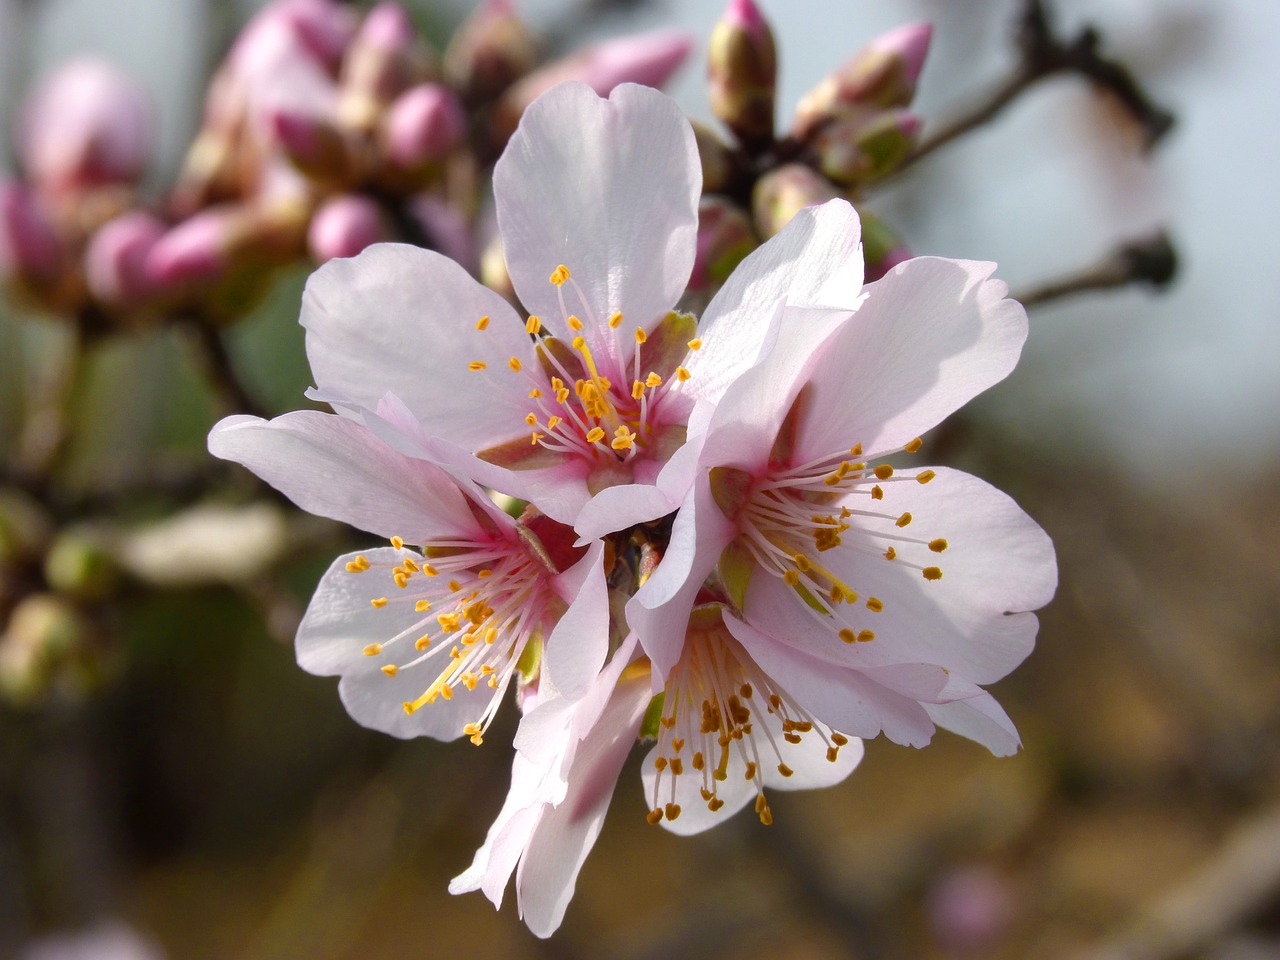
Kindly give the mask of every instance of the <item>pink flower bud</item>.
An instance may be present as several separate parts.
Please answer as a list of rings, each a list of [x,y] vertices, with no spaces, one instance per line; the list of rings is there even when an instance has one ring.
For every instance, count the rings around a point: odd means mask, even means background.
[[[312,257],[320,264],[334,258],[354,256],[371,244],[387,239],[387,232],[383,217],[376,203],[368,197],[348,194],[334,197],[328,200],[315,212],[308,229],[307,244]]]
[[[417,170],[443,158],[461,143],[467,132],[467,119],[460,103],[449,89],[439,84],[429,83],[412,88],[394,102],[384,122],[383,135],[386,153],[393,163],[406,170]]]
[[[164,223],[147,213],[136,211],[121,215],[105,224],[90,240],[84,255],[84,268],[90,292],[102,303],[115,306],[132,305],[145,300],[155,292],[155,285],[148,270],[148,258],[153,248],[165,232]]]
[[[154,244],[146,259],[146,274],[158,285],[167,287],[214,279],[226,268],[228,262],[227,253],[234,232],[237,208],[229,204],[210,208],[173,227]]]
[[[877,110],[866,108],[861,112],[854,113],[845,118],[828,122],[813,138],[813,147],[821,171],[834,182],[847,185],[868,183],[881,178],[896,169],[915,148],[920,130],[919,118],[904,110]]]
[[[356,24],[355,15],[349,7],[331,0],[285,0],[272,6],[278,7],[278,15],[289,24],[304,47],[331,70],[335,72],[355,32]]]
[[[514,85],[501,99],[496,122],[499,146],[514,130],[525,108],[544,92],[559,83],[572,80],[587,83],[601,96],[607,96],[619,83],[632,82],[657,87],[663,85],[683,62],[692,46],[692,39],[686,34],[675,31],[656,31],[648,33],[609,40],[580,51],[567,58],[552,63],[530,74]]]
[[[43,190],[53,193],[80,190],[104,185],[134,182],[140,175],[150,154],[151,125],[145,93],[131,80],[107,61],[84,58],[69,62],[41,81],[25,102],[21,114],[19,149],[28,176]]]
[[[756,228],[762,239],[767,239],[777,233],[802,209],[840,196],[839,190],[829,181],[811,168],[800,164],[787,164],[767,173],[756,182],[752,197],[752,212]]]
[[[38,199],[30,188],[15,181],[0,181],[0,276],[10,276],[39,283],[55,279],[62,265],[62,246],[52,225],[42,209]]]
[[[428,51],[419,40],[414,24],[403,7],[391,0],[382,0],[369,13],[361,25],[344,61],[340,81],[340,114],[345,122],[362,131],[375,129],[387,105],[410,87],[427,79],[432,70]]]
[[[900,85],[899,93],[907,98],[902,103],[909,102],[914,93],[931,42],[932,26],[929,22],[916,22],[891,30],[872,41],[867,49],[885,55],[901,64],[901,72],[898,77]]]
[[[514,82],[532,70],[538,62],[538,44],[525,25],[514,12],[509,0],[485,0],[455,32],[444,55],[443,66],[445,77],[453,88],[459,91],[465,102],[472,104],[493,101]]]
[[[724,14],[713,30],[708,47],[708,72],[709,90],[713,112],[745,145],[754,147],[772,142],[774,131],[774,115],[777,62],[776,47],[771,29],[752,0],[731,0]]]
[[[287,157],[300,170],[309,175],[321,178],[341,178],[349,168],[347,144],[341,132],[325,118],[303,111],[297,111],[284,107],[278,107],[267,112],[267,123],[273,138]]]
[[[879,217],[865,210],[859,210],[865,265],[865,283],[878,280],[899,264],[912,258],[913,254],[895,230]]]

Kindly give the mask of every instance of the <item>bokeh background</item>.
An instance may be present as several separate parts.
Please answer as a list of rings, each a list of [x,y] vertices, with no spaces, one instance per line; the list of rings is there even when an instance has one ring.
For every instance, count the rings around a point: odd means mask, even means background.
[[[160,526],[142,544],[176,573],[167,588],[118,597],[100,631],[113,651],[105,679],[90,694],[0,710],[0,957],[38,948],[40,957],[307,960],[408,957],[745,957],[1280,958],[1280,278],[1276,250],[1280,6],[1261,0],[1060,0],[1053,8],[1064,31],[1090,20],[1179,124],[1151,155],[1116,107],[1071,76],[1044,82],[994,121],[870,196],[868,207],[892,220],[917,252],[997,261],[1016,293],[1090,264],[1121,242],[1167,227],[1181,256],[1177,283],[1161,295],[1140,287],[1079,295],[1033,309],[1030,340],[1018,371],[927,442],[926,449],[1009,490],[1056,540],[1062,577],[1032,658],[994,690],[1023,732],[1024,751],[1003,760],[944,732],[923,752],[874,741],[857,773],[837,789],[776,797],[771,829],[744,815],[709,835],[679,840],[646,825],[634,757],[560,934],[544,943],[526,934],[509,901],[497,915],[481,896],[448,897],[447,880],[467,865],[505,793],[512,712],[483,746],[394,741],[354,726],[327,681],[294,666],[290,633],[319,574],[337,550],[366,538],[268,506],[248,515],[186,515],[187,534]],[[162,158],[154,179],[168,183],[195,128],[204,79],[255,4],[195,0],[0,0],[0,99],[7,122],[33,76],[77,52],[102,52],[142,79],[154,95]],[[928,124],[941,124],[981,98],[1013,65],[1011,0],[892,0],[844,3],[761,1],[779,37],[782,119],[803,93],[871,37],[899,23],[929,18],[937,27],[916,105]],[[215,409],[177,332],[161,331],[95,347],[77,397],[67,476],[85,492],[138,467],[160,476],[199,468]],[[695,53],[670,89],[693,116],[709,120],[702,49],[722,6],[711,1],[592,4],[528,0],[521,8],[555,48],[656,25],[683,25],[697,37]],[[297,407],[309,381],[296,316],[304,269],[288,274],[232,337],[233,357],[261,403],[277,413]],[[12,449],[32,375],[65,336],[57,321],[0,304],[0,456]],[[410,4],[427,36],[445,39],[471,6],[454,0]],[[117,505],[129,521],[149,519],[142,500]],[[48,938],[94,930],[93,946]]]

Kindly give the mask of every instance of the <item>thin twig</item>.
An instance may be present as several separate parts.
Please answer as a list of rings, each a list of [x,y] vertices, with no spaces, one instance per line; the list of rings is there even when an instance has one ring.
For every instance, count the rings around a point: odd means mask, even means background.
[[[975,107],[949,124],[922,145],[904,161],[895,173],[903,170],[956,139],[993,119],[1030,87],[1042,80],[1061,73],[1077,73],[1114,96],[1144,130],[1144,146],[1149,150],[1174,126],[1174,115],[1154,102],[1122,63],[1104,57],[1098,52],[1102,37],[1096,27],[1086,24],[1074,38],[1065,41],[1054,34],[1043,0],[1026,0],[1017,31],[1020,62],[1015,72]]]
[[[1168,286],[1177,274],[1177,255],[1170,239],[1163,230],[1155,235],[1125,243],[1096,263],[1076,273],[1046,283],[1013,296],[1027,307],[1041,305],[1054,300],[1091,290],[1110,289],[1136,283],[1143,283],[1158,289]]]
[[[197,352],[197,358],[221,408],[223,414],[244,413],[264,417],[268,415],[250,395],[237,376],[233,363],[220,331],[207,323],[195,320],[184,324],[191,332],[191,340]]]
[[[78,326],[68,325],[64,341],[46,354],[46,366],[34,377],[17,447],[15,472],[23,479],[23,485],[31,489],[43,489],[52,477],[67,448],[71,432],[71,411],[82,366],[85,340]]]

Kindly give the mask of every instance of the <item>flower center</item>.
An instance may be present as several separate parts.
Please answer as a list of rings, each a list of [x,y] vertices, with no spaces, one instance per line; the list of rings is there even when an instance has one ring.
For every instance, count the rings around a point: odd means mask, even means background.
[[[720,795],[723,786],[733,775],[749,781],[756,791],[755,811],[763,825],[772,823],[772,813],[765,794],[764,765],[772,765],[782,777],[791,777],[794,771],[785,762],[786,753],[812,737],[823,741],[827,760],[834,763],[849,738],[818,723],[754,663],[724,625],[721,605],[711,604],[694,609],[681,659],[667,676],[654,763],[656,770],[648,822],[656,824],[664,818],[675,820],[682,812],[676,800],[677,782],[684,777],[698,778],[701,798],[713,813],[725,805]]]
[[[403,703],[409,715],[441,698],[450,700],[459,686],[472,690],[482,683],[495,690],[478,719],[465,725],[462,732],[478,745],[499,707],[502,692],[512,677],[530,640],[539,636],[543,622],[559,601],[549,585],[547,567],[520,544],[498,539],[490,543],[454,542],[427,544],[421,554],[408,549],[397,536],[390,543],[401,555],[396,564],[372,564],[363,554],[347,564],[348,573],[362,573],[373,568],[389,575],[397,590],[370,600],[376,610],[409,604],[422,618],[386,641],[365,646],[364,655],[389,659],[380,668],[389,678],[409,670],[421,671],[427,678],[436,673],[416,699]]]

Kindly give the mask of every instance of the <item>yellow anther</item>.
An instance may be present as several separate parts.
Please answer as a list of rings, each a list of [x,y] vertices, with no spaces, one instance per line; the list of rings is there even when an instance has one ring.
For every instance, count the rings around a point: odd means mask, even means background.
[[[623,320],[623,315],[619,312],[616,311],[610,315],[608,323],[611,328],[616,329],[620,326]]]
[[[389,677],[395,677],[398,672],[398,667],[394,664],[385,664],[379,670]]]
[[[850,450],[850,455],[856,458],[861,456],[863,452],[863,447],[861,443],[856,443]]]
[[[744,779],[749,780],[753,780],[756,778],[757,770],[757,766],[755,762],[748,762],[744,774]]]
[[[826,754],[826,759],[830,762],[836,762],[838,758],[838,747],[828,747]]]
[[[874,485],[871,492],[871,496],[873,500],[882,500],[884,495],[883,489],[878,485]]]
[[[760,815],[767,807],[767,802],[762,792],[757,797],[755,804],[755,812]]]
[[[784,581],[791,587],[796,587],[799,582],[799,572],[793,569],[789,569],[784,572]]]
[[[687,342],[690,350],[696,351],[700,349],[702,345],[702,341],[701,338],[695,338]]]
[[[473,372],[484,371],[487,367],[487,363],[477,360],[475,361],[471,361],[468,365],[469,370]]]
[[[593,444],[601,440],[605,435],[605,431],[599,427],[595,427],[586,434],[586,441]]]
[[[655,769],[660,772],[666,769],[668,762],[666,757],[662,756],[655,757],[654,765]]]
[[[923,439],[918,437],[914,439],[904,447],[905,452],[910,453],[916,453],[923,447]]]
[[[532,431],[531,436],[530,445],[537,445],[542,438],[543,434],[537,431]]]
[[[420,571],[420,566],[411,558],[405,558],[402,562],[402,568],[408,573],[415,573]]]
[[[453,695],[452,688],[447,685],[442,685],[439,691],[440,695],[446,700],[451,700]]]
[[[476,331],[482,331],[486,330],[489,324],[490,320],[489,316],[483,316],[477,320],[475,327]]]
[[[528,395],[529,399],[537,399],[542,397],[543,395],[540,389],[536,388],[532,388]]]
[[[926,580],[935,581],[941,579],[942,575],[941,569],[935,566],[934,566],[924,568],[922,572],[923,576]]]
[[[931,541],[928,545],[929,549],[934,552],[939,553],[943,552],[947,549],[949,545],[947,540],[943,538],[939,538]]]
[[[569,388],[561,386],[556,392],[556,399],[558,403],[563,404],[566,402],[569,396]]]
[[[695,752],[691,762],[693,769],[700,771],[705,768],[705,761],[704,754],[700,751]]]
[[[681,807],[677,804],[672,802],[665,805],[665,815],[668,820],[674,820],[678,818],[681,812]]]
[[[881,612],[883,609],[883,603],[879,598],[871,597],[867,599],[865,604],[867,608],[873,612]]]
[[[358,559],[356,560],[348,561],[345,565],[346,571],[350,573],[361,573],[368,569],[367,561],[363,566]]]
[[[933,470],[926,469],[919,474],[915,478],[918,483],[923,484],[930,482],[936,475]]]
[[[381,597],[370,600],[371,604],[375,609],[380,609],[386,606],[388,602],[388,597]]]
[[[402,570],[396,570],[393,574],[393,579],[397,587],[403,589],[407,587],[409,580],[409,574]]]
[[[881,464],[874,468],[874,474],[878,480],[886,480],[892,476],[894,472],[893,467],[887,464]]]
[[[893,546],[888,547],[884,553],[885,558],[888,560],[893,560],[897,557],[896,550]]]
[[[426,599],[421,599],[415,602],[415,611],[420,613],[430,610],[431,606],[430,601]]]
[[[900,528],[905,527],[911,523],[912,517],[911,512],[905,512],[895,521],[895,525]]]
[[[498,631],[496,627],[491,626],[486,629],[484,637],[484,641],[486,645],[492,645],[496,640],[498,635]]]
[[[638,400],[644,395],[645,385],[641,380],[634,380],[631,393],[633,398]]]
[[[398,536],[394,536],[390,539],[390,543],[394,549],[399,550],[403,549],[404,545],[404,542],[402,538]]]
[[[708,808],[712,813],[716,812],[724,806],[724,801],[714,796],[712,799],[708,801]]]
[[[575,315],[570,315],[567,319],[567,325],[575,332],[583,331],[584,325],[580,318]]]
[[[566,265],[560,263],[550,275],[549,282],[557,286],[561,286],[571,277],[570,272]]]
[[[443,613],[437,615],[437,620],[442,630],[448,633],[457,632],[460,628],[461,618],[460,614],[454,613]]]
[[[681,367],[677,367],[676,374],[678,380],[682,382],[689,380],[691,376],[690,370],[682,366]]]
[[[644,344],[647,340],[647,333],[641,328],[637,327],[634,333],[634,339],[637,344]]]
[[[376,656],[382,652],[382,645],[379,643],[370,643],[363,648],[362,653],[366,656]]]
[[[616,450],[624,450],[632,448],[636,437],[635,433],[631,432],[624,426],[619,426],[615,432],[615,437],[611,442],[611,447]]]
[[[785,777],[791,777],[794,772],[793,770],[783,763],[778,763],[778,770],[781,775]]]
[[[831,741],[838,746],[844,746],[849,742],[847,737],[837,732],[831,732]]]
[[[422,566],[422,571],[426,577],[434,577],[438,575],[438,570],[428,563],[424,563]]]
[[[671,759],[670,765],[672,774],[675,775],[682,775],[683,771],[683,761],[679,756]]]
[[[661,822],[663,815],[663,810],[659,808],[655,808],[646,815],[646,821],[651,825],[655,825]]]
[[[541,318],[535,315],[530,315],[527,320],[526,325],[526,332],[531,335],[537,335],[541,329]]]
[[[870,630],[861,630],[856,637],[857,642],[863,643],[873,641],[875,638],[875,633]]]
[[[808,572],[812,566],[809,558],[803,554],[797,553],[791,558],[800,572]]]
[[[431,644],[430,635],[423,635],[416,640],[414,645],[417,650],[423,651]]]
[[[537,415],[533,412],[529,412],[524,419],[524,422],[531,427],[537,425]]]
[[[508,363],[509,368],[514,372],[520,372],[522,369],[522,363],[519,358],[513,356],[509,358]]]
[[[843,628],[838,631],[838,637],[847,644],[855,643],[857,638],[855,632],[848,628]]]
[[[646,378],[645,385],[650,388],[656,388],[662,384],[662,378],[655,372],[650,372]]]

